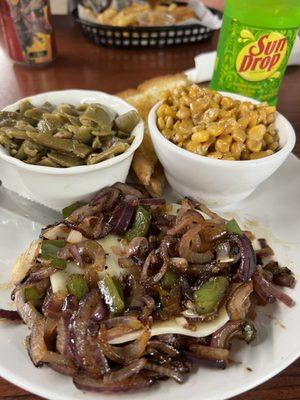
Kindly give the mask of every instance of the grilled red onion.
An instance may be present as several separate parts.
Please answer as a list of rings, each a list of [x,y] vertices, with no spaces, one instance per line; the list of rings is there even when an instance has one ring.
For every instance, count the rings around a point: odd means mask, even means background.
[[[25,303],[24,300],[24,296],[23,289],[20,289],[15,292],[15,305],[20,316],[29,329],[32,329],[33,326],[36,322],[37,321],[42,319],[42,316],[31,303]]]
[[[48,351],[44,338],[45,326],[45,319],[42,318],[37,320],[32,325],[31,332],[29,340],[29,345],[28,352],[30,357],[32,361],[35,366],[41,366],[41,364],[44,358]]]
[[[148,343],[149,339],[151,335],[150,331],[146,329],[143,330],[137,339],[133,342],[127,345],[122,347],[116,346],[111,345],[108,343],[107,332],[103,325],[102,326],[99,333],[99,342],[101,346],[106,357],[115,362],[123,364],[124,363],[128,363],[141,357]]]
[[[56,270],[58,269],[47,266],[45,267],[40,267],[37,271],[31,272],[27,280],[26,279],[26,283],[33,283],[38,282],[42,280],[51,276],[52,275],[58,271]]]
[[[189,351],[197,357],[203,359],[205,359],[215,361],[222,361],[226,363],[228,362],[229,356],[229,350],[225,348],[212,347],[204,345],[198,344],[197,345],[193,345],[189,346]]]
[[[147,253],[149,245],[148,244],[148,240],[144,237],[134,237],[130,242],[128,248],[128,253],[127,257],[131,257],[140,253],[142,254]]]
[[[170,266],[176,271],[180,273],[185,273],[188,269],[188,263],[186,259],[181,257],[171,257],[169,261]]]
[[[99,369],[99,367],[96,363],[89,345],[89,340],[87,340],[89,323],[95,309],[101,300],[99,292],[97,290],[93,290],[87,294],[85,298],[82,299],[79,305],[79,309],[72,318],[70,326],[71,330],[71,337],[72,351],[76,359],[78,365],[90,373],[94,375],[101,374],[101,365]]]
[[[251,280],[247,282],[242,284],[235,288],[228,299],[226,307],[231,320],[238,320],[245,319],[251,304],[250,298],[249,297],[253,290],[253,284]]]
[[[57,325],[57,330],[56,347],[59,352],[60,353],[65,356],[69,357],[73,357],[73,355],[71,343],[70,328],[70,324],[71,316],[69,315],[64,315],[59,321]]]
[[[264,278],[261,272],[259,272],[253,276],[254,286],[255,290],[259,295],[261,294],[266,301],[266,302],[271,303],[269,302],[274,302],[274,298],[282,302],[289,307],[293,307],[295,304],[294,300],[289,296],[275,287],[268,281]]]
[[[74,244],[72,244],[69,249],[70,254],[73,256],[74,260],[78,265],[80,267],[82,267],[83,263],[81,255],[76,245]]]
[[[47,293],[47,294],[43,303],[42,309],[43,313],[46,317],[57,318],[59,318],[61,315],[63,305],[65,296],[65,292],[56,292],[54,293]]]
[[[120,192],[117,188],[113,187],[106,187],[97,192],[93,197],[90,202],[90,205],[95,205],[100,206],[101,210],[101,211],[105,211],[110,210],[116,205],[118,201],[120,196]]]
[[[48,366],[55,371],[63,375],[70,376],[74,376],[77,370],[74,366],[66,365],[62,365],[54,363],[48,363]]]
[[[160,352],[162,352],[168,355],[173,358],[180,356],[180,353],[176,348],[169,344],[162,341],[156,340],[151,340],[148,346],[154,348]]]
[[[115,393],[122,392],[120,393],[141,390],[147,388],[153,384],[153,380],[150,378],[145,378],[141,376],[138,376],[121,381],[117,383],[105,383],[99,379],[97,380],[85,375],[76,374],[73,379],[74,385],[79,389],[84,391],[101,392],[108,392]]]
[[[61,239],[65,239],[69,234],[69,230],[64,224],[60,223],[53,226],[51,226],[42,230],[42,236],[47,239],[52,240]]]
[[[176,382],[180,383],[184,383],[185,379],[185,377],[180,372],[175,369],[170,368],[172,367],[167,367],[152,363],[148,362],[147,363],[144,368],[154,372],[163,377],[168,377],[174,379]]]
[[[129,226],[131,222],[134,212],[134,207],[126,202],[122,201],[115,208],[109,221],[108,222],[111,227],[112,227],[112,231],[111,232],[117,235],[122,235],[125,233]]]
[[[118,182],[114,184],[113,187],[119,190],[125,195],[129,195],[134,196],[139,199],[143,198],[145,196],[139,190],[130,185],[124,183]]]
[[[251,322],[242,320],[238,320],[236,321],[229,321],[222,327],[213,333],[211,341],[211,347],[226,349],[229,349],[231,339],[235,336],[245,340],[248,343],[255,339],[256,331],[254,326]]]
[[[256,255],[251,243],[247,236],[245,235],[240,236],[236,235],[230,235],[231,240],[239,247],[241,258],[240,264],[237,271],[237,276],[241,281],[246,282],[251,278],[256,269],[257,264]]]
[[[109,374],[105,375],[103,378],[103,382],[106,383],[112,383],[124,381],[129,378],[135,375],[136,375],[145,367],[146,363],[146,359],[145,358],[141,358],[139,359],[131,362],[131,363],[124,367],[118,370],[114,371]]]
[[[202,215],[196,211],[192,210],[187,210],[181,217],[180,221],[173,227],[167,231],[167,234],[172,236],[175,235],[179,234],[185,231],[186,229],[194,224],[203,225],[205,224],[205,221]]]
[[[3,319],[11,321],[15,321],[17,322],[22,321],[22,319],[20,315],[17,311],[10,310],[0,309],[0,319]]]
[[[208,251],[201,253],[194,252],[191,248],[191,243],[194,237],[194,236],[199,235],[203,227],[198,225],[189,229],[181,238],[179,244],[178,250],[180,257],[185,258],[188,262],[195,263],[203,264],[208,262],[212,260],[213,258],[213,253],[210,251]]]

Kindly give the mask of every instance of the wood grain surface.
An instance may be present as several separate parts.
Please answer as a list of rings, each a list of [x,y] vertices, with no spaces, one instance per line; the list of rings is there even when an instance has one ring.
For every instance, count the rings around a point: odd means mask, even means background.
[[[156,76],[175,73],[183,71],[194,66],[193,58],[199,53],[216,49],[217,34],[210,40],[204,43],[183,46],[166,49],[124,50],[108,49],[96,46],[90,43],[83,37],[79,26],[72,21],[71,17],[63,16],[54,16],[54,24],[58,50],[58,57],[53,63],[43,68],[31,68],[15,65],[6,54],[4,43],[0,40],[0,108],[10,104],[22,97],[46,91],[75,88],[100,90],[113,93],[135,86],[145,80]],[[269,381],[250,391],[234,398],[234,400],[300,400],[300,358],[284,371]],[[285,115],[293,125],[299,139],[300,133],[300,67],[289,67],[282,84],[278,109],[281,113]],[[41,398],[30,394],[0,378],[0,399],[13,400],[37,400]],[[298,138],[294,153],[300,156],[300,142]]]

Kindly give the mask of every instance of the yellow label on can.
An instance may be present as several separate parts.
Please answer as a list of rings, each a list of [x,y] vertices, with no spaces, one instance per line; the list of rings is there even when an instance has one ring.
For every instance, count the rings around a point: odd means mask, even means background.
[[[245,29],[241,31],[240,38],[242,40],[246,38],[252,40],[240,50],[236,59],[236,72],[245,80],[254,82],[257,81],[262,81],[273,76],[275,78],[276,74],[285,58],[288,46],[287,45],[287,38],[282,34],[278,32],[272,32],[262,35],[256,40],[251,31]]]

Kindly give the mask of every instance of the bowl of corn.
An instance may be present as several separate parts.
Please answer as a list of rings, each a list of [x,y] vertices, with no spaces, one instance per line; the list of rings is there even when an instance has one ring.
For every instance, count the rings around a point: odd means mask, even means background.
[[[165,100],[155,105],[149,113],[148,122],[151,138],[158,157],[164,168],[168,182],[178,194],[193,197],[204,202],[212,207],[221,207],[244,199],[250,195],[256,188],[260,184],[274,173],[285,160],[295,145],[295,132],[288,120],[276,111],[275,107],[246,97],[230,93],[218,92],[194,85],[175,88],[172,93],[168,94]]]

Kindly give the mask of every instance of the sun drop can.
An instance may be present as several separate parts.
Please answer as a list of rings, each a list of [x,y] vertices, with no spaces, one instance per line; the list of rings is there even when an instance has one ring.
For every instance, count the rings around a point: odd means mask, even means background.
[[[300,0],[226,0],[222,27],[219,39],[213,77],[210,85],[212,89],[241,94],[262,101],[266,101],[270,104],[276,104],[279,89],[286,67],[288,59],[300,25]]]

